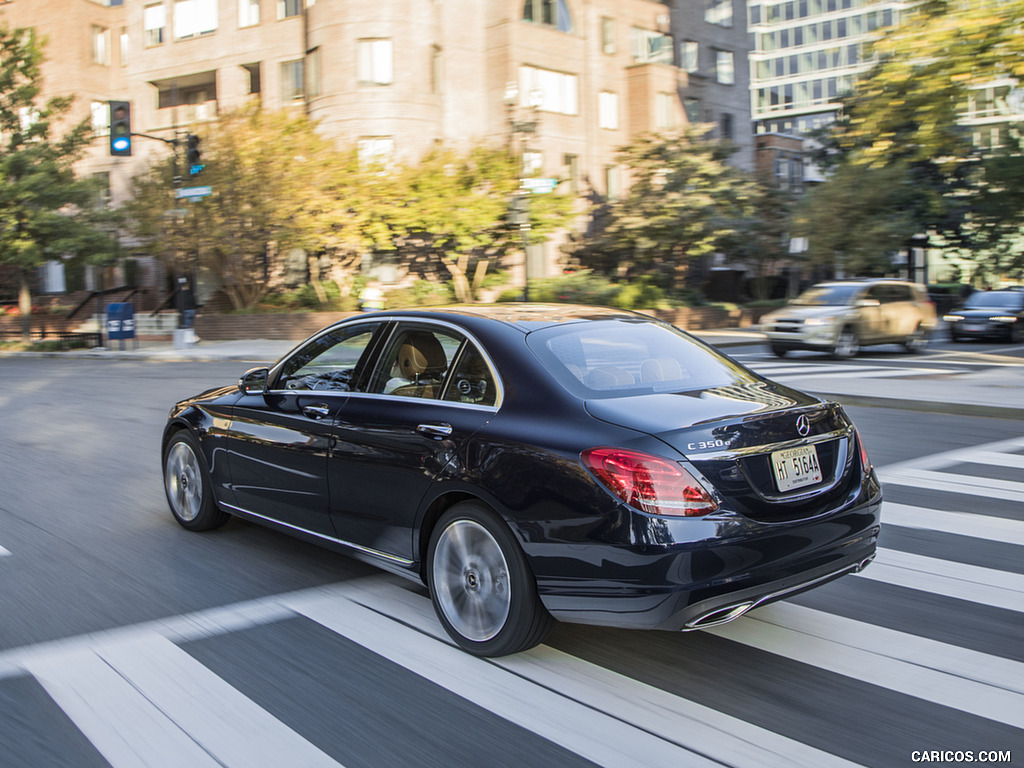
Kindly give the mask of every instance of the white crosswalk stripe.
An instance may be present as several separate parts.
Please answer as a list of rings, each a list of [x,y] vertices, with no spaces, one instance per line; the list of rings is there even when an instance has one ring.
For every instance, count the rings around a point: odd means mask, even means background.
[[[179,645],[197,639],[215,640],[252,627],[268,627],[283,619],[303,617],[487,711],[599,766],[697,766],[853,768],[858,763],[781,733],[548,646],[494,661],[463,654],[444,634],[426,597],[397,576],[381,575],[274,596],[125,628],[0,653],[0,681],[29,673],[112,766],[338,766],[334,758],[185,651]],[[704,630],[703,635],[796,663],[813,674],[839,676],[879,691],[1014,729],[1024,724],[1024,662],[843,616],[840,607],[813,608],[785,601],[760,608],[730,624]],[[1024,574],[882,547],[875,561],[850,584],[868,580],[953,598],[1015,614],[1024,613]],[[982,464],[1012,472],[1024,468],[1023,438],[937,454],[881,468],[883,484],[991,499],[1024,500],[1024,482],[974,477],[961,464]],[[969,540],[1024,546],[1024,515],[1011,518],[888,502],[883,506],[883,526],[964,537]]]
[[[1,546],[0,547],[0,557],[12,555],[10,551]]]

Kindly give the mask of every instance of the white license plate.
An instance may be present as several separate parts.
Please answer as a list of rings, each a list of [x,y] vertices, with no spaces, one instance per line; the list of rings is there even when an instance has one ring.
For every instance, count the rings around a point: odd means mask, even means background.
[[[981,324],[965,324],[962,329],[967,332],[980,332],[985,330],[985,326]]]
[[[815,446],[810,445],[773,452],[770,456],[774,475],[779,491],[783,492],[821,482],[822,475]]]

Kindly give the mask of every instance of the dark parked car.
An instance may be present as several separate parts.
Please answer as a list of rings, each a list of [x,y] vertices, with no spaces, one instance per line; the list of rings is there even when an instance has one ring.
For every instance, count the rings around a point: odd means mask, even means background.
[[[857,430],[840,406],[766,380],[685,333],[644,315],[607,309],[522,304],[364,314],[329,327],[304,342],[271,368],[253,369],[233,384],[175,404],[163,436],[164,479],[171,510],[180,524],[191,530],[211,529],[236,515],[336,549],[427,584],[440,622],[461,647],[480,656],[509,654],[542,642],[553,620],[668,630],[698,629],[729,621],[757,606],[862,569],[875,555],[882,493]]]
[[[995,291],[978,291],[969,296],[963,305],[944,316],[944,320],[948,323],[951,339],[957,341],[966,338],[996,338],[1016,342],[1024,339],[1024,291],[1013,289]]]

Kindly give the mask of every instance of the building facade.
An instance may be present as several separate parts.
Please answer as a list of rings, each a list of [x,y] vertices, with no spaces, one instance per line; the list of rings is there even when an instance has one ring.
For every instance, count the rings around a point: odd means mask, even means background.
[[[750,30],[753,37],[753,49],[750,54],[752,112],[756,133],[804,134],[830,124],[840,106],[839,97],[852,89],[855,78],[870,68],[871,62],[864,55],[865,44],[878,34],[878,30],[898,23],[901,17],[914,3],[901,0],[749,0]]]

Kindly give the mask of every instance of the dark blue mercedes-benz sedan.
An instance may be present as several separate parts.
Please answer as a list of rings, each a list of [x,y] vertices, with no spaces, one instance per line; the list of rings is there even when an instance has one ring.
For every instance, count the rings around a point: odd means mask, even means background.
[[[483,657],[511,654],[542,642],[554,620],[675,631],[713,627],[769,602],[861,569],[875,556],[882,494],[860,436],[841,406],[769,381],[680,330],[640,313],[580,306],[509,304],[368,313],[331,325],[298,346],[272,367],[249,370],[238,383],[175,404],[163,435],[164,482],[172,513],[181,525],[196,532],[221,526],[232,514],[312,540],[427,584],[442,626],[463,649]]]

